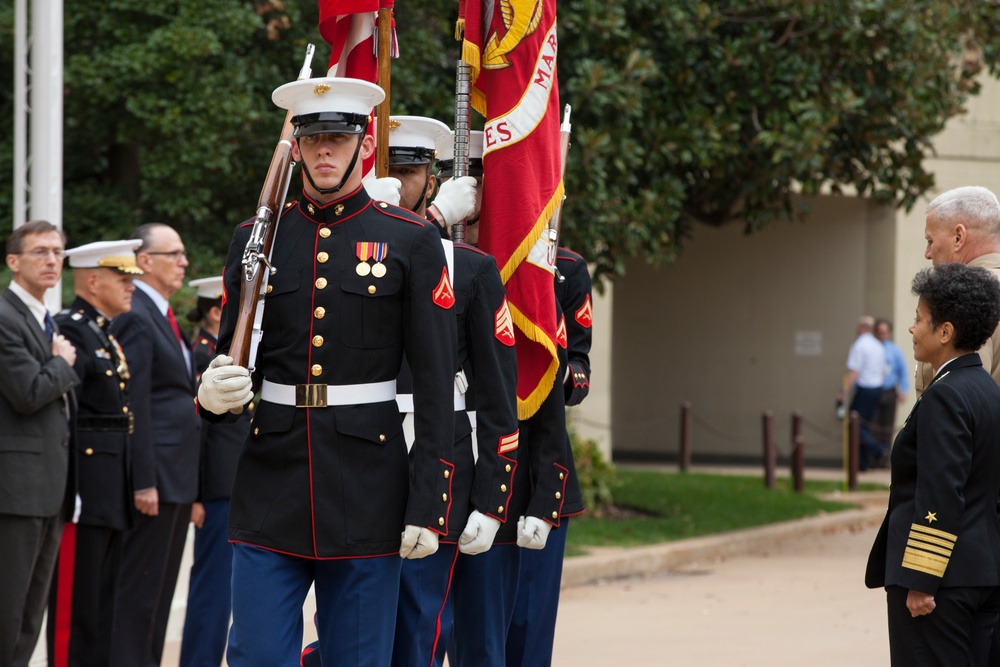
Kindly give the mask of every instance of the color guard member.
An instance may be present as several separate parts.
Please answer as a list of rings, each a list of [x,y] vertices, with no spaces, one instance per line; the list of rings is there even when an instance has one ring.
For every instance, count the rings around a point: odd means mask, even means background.
[[[277,271],[269,280],[255,373],[234,365],[227,353],[237,321],[243,253],[253,225],[245,223],[236,230],[224,273],[226,295],[217,357],[203,374],[199,392],[200,410],[210,421],[243,409],[258,386],[262,390],[250,437],[240,457],[231,501],[229,536],[233,544],[233,619],[228,652],[229,665],[292,666],[298,664],[302,637],[302,602],[315,581],[319,638],[330,665],[389,665],[399,585],[400,558],[419,558],[436,552],[439,536],[449,535],[454,425],[455,298],[438,234],[420,218],[384,202],[375,203],[361,186],[361,163],[374,152],[374,139],[364,133],[375,105],[385,97],[380,87],[347,78],[314,78],[288,83],[271,96],[278,106],[293,110],[293,158],[303,166],[302,200],[287,206],[275,236],[271,261]],[[404,350],[413,372],[416,440],[409,461],[394,389]]]
[[[430,665],[436,652],[442,655],[450,626],[450,602],[457,599],[467,648],[483,647],[502,652],[506,623],[497,614],[492,628],[486,624],[484,611],[507,607],[514,601],[511,576],[516,570],[516,560],[506,577],[503,569],[494,569],[492,578],[481,585],[464,581],[463,562],[487,557],[498,529],[506,521],[518,446],[514,329],[500,275],[493,258],[471,246],[443,240],[456,294],[458,354],[454,362],[455,384],[455,473],[452,530],[441,540],[442,548],[430,558],[403,563],[393,662],[394,667]],[[452,141],[447,126],[431,118],[396,116],[390,129],[389,174],[401,180],[401,205],[427,218],[426,201],[434,189],[433,163],[437,148]],[[454,189],[442,188],[435,200],[453,222],[473,215],[476,201],[475,176],[469,176]],[[413,413],[412,395],[401,394],[398,398],[402,412]],[[480,650],[474,664],[484,667],[491,665],[489,653]],[[466,412],[467,399],[475,395],[477,410]],[[505,603],[504,590],[511,592]],[[414,417],[408,414],[404,426]]]
[[[565,447],[563,458],[569,465],[568,480],[563,491],[564,502],[559,513],[559,526],[549,534],[545,548],[541,550],[527,550],[522,554],[517,601],[507,640],[507,665],[523,667],[549,665],[551,661],[560,590],[562,567],[570,517],[584,512],[583,500],[573,461],[572,445],[565,427],[565,410],[557,407],[558,397],[551,396],[531,421],[544,418],[546,411],[551,411],[550,421],[556,429],[561,427],[560,436]],[[554,387],[553,394],[561,394],[565,406],[578,405],[588,395],[590,382],[589,352],[591,347],[592,321],[591,279],[586,263],[580,255],[561,246],[557,252],[555,288],[559,326],[557,330],[563,385]]]

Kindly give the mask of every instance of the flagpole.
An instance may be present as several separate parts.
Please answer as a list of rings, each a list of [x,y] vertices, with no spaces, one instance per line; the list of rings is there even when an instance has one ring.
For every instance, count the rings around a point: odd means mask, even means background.
[[[457,179],[468,175],[471,127],[471,67],[463,60],[458,61],[456,75],[456,105],[453,150],[454,165],[453,170],[453,177]],[[451,231],[451,238],[455,243],[465,243],[465,219],[454,222]]]
[[[385,99],[377,106],[376,143],[376,159],[375,168],[377,177],[382,178],[388,176],[388,160],[391,72],[392,38],[392,1],[383,3],[378,12],[377,41],[378,84],[385,91]]]

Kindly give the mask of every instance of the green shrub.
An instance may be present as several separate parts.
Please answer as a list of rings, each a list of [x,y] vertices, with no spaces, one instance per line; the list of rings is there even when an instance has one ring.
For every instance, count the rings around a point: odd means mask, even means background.
[[[571,430],[569,433],[572,446],[575,468],[582,492],[585,506],[589,514],[600,517],[613,503],[613,488],[617,479],[615,467],[610,461],[606,460],[596,441],[592,439],[583,439]]]

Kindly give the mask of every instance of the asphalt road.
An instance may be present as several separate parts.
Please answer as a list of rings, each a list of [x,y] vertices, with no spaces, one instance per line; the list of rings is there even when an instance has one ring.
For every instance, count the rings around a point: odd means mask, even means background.
[[[781,542],[775,547],[759,553],[695,563],[667,573],[565,589],[562,593],[555,642],[553,667],[587,667],[599,665],[729,667],[844,667],[881,667],[889,664],[884,594],[863,587],[864,566],[878,524],[868,524]]]
[[[589,557],[567,566],[567,574],[604,573],[616,562],[650,574],[565,586],[570,577],[565,576],[555,640],[553,667],[593,667],[611,665],[638,667],[802,667],[879,667],[889,664],[884,593],[864,588],[863,577],[867,555],[886,501],[878,493],[861,518],[847,521],[831,517],[747,532],[748,537],[722,536],[650,549],[654,556],[603,554],[604,561]],[[186,575],[180,584],[161,667],[177,667],[179,638],[186,588]],[[44,648],[37,652],[31,666],[44,665]],[[311,623],[306,623],[306,642],[316,637]],[[303,611],[311,620],[313,607],[311,598]],[[664,561],[664,549],[670,549],[673,556]],[[181,569],[187,575],[188,562]]]

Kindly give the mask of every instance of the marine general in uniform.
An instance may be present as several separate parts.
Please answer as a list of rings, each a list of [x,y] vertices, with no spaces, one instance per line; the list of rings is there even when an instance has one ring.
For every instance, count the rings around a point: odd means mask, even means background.
[[[60,555],[60,562],[52,585],[48,620],[49,654],[53,664],[88,665],[108,664],[114,606],[122,560],[125,531],[132,527],[133,488],[130,471],[130,439],[133,423],[129,398],[130,375],[125,354],[109,330],[112,318],[130,310],[134,288],[132,277],[143,273],[136,264],[134,252],[140,240],[94,242],[66,251],[73,272],[75,300],[54,318],[62,334],[78,350],[73,368],[81,382],[76,389],[78,412],[74,457],[80,512],[75,526],[66,525]]]

